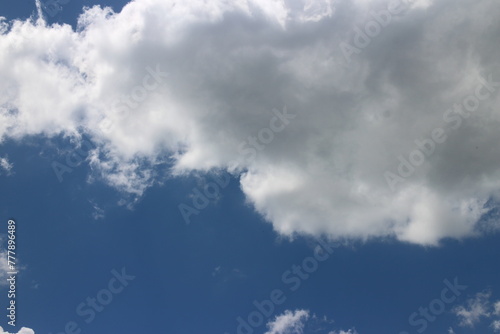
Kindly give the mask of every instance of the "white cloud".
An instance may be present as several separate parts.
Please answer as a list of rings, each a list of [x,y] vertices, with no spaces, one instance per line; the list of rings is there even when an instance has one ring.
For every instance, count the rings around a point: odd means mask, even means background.
[[[354,329],[350,329],[346,331],[343,330],[330,332],[329,334],[358,334],[358,332]]]
[[[459,317],[460,321],[459,325],[465,327],[473,327],[484,319],[489,319],[491,322],[490,327],[496,332],[500,331],[500,301],[493,303],[489,302],[492,294],[490,290],[486,292],[478,293],[467,301],[467,306],[459,306],[453,309],[453,312]]]
[[[500,320],[496,320],[492,322],[491,326],[495,332],[496,332],[500,331]]]
[[[7,251],[2,250],[1,252],[0,250],[0,286],[4,286],[8,285],[7,278],[10,276],[6,273],[10,271],[9,269],[8,262]]]
[[[309,317],[309,311],[305,310],[297,310],[293,311],[287,310],[283,314],[278,316],[272,321],[267,324],[269,330],[264,334],[302,334],[304,328],[305,322]]]
[[[21,139],[29,135],[75,135],[83,128],[98,146],[87,159],[95,172],[114,187],[138,196],[158,180],[157,165],[173,162],[173,174],[229,168],[240,175],[241,188],[252,205],[283,235],[308,234],[355,238],[390,237],[419,244],[436,245],[442,238],[460,238],[477,235],[483,230],[479,221],[488,210],[485,206],[499,201],[500,171],[499,94],[494,90],[471,115],[448,114],[447,110],[474,94],[483,77],[500,81],[499,48],[495,38],[500,32],[500,2],[492,0],[415,1],[391,19],[369,43],[354,54],[348,67],[340,46],[342,42],[353,44],[357,27],[364,30],[373,19],[370,12],[384,10],[388,3],[378,0],[298,0],[293,2],[260,0],[214,1],[135,0],[116,13],[108,8],[91,7],[81,15],[77,32],[67,25],[47,25],[42,21],[0,22],[0,74],[0,138]],[[434,151],[411,175],[391,190],[384,176],[385,171],[397,172],[399,155],[407,159],[421,141],[431,138],[433,129],[445,127],[447,139],[435,145]],[[243,148],[238,145],[268,126],[275,108],[284,109],[297,116],[263,148]],[[499,221],[490,221],[487,229],[498,229]],[[478,93],[490,94],[485,87]]]
[[[31,329],[24,327],[22,327],[17,334],[35,334],[35,332]],[[4,331],[2,327],[0,327],[0,334],[16,334],[14,333]]]
[[[343,334],[358,334],[358,332],[353,328],[346,331],[342,330],[337,330],[329,331],[325,330],[325,327],[330,327],[334,321],[329,319],[325,316],[319,318],[314,314],[310,314],[309,310],[294,310],[296,311],[286,310],[283,314],[276,316],[275,319],[267,323],[268,331],[264,334],[291,334],[314,333]]]
[[[496,319],[498,320],[494,320],[491,324],[491,326],[495,332],[500,332],[500,319]],[[498,317],[500,316],[500,300],[494,303],[494,309],[493,314]]]
[[[6,280],[11,276],[7,273],[13,271],[9,269],[8,255],[7,244],[9,239],[5,237],[0,237],[0,286],[8,286],[10,283]],[[17,257],[15,261],[15,271],[19,273],[19,272],[23,271],[26,267],[20,263],[20,261]]]
[[[4,170],[8,176],[9,174],[10,176],[13,166],[13,164],[9,162],[8,158],[7,157],[4,157],[0,158],[0,168]]]
[[[500,301],[497,301],[494,305],[494,314],[500,316]]]
[[[485,292],[483,293],[477,293],[474,298],[469,299],[467,302],[467,307],[461,306],[454,308],[454,312],[460,319],[460,326],[472,327],[476,324],[483,318],[488,318],[492,315],[489,311],[490,306],[489,299],[491,295],[491,292]]]

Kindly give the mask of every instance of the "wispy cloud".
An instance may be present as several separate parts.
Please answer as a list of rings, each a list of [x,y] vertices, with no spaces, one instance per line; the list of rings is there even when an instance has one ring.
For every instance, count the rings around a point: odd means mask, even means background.
[[[358,332],[354,329],[350,329],[346,331],[343,330],[330,332],[329,334],[358,334]]]
[[[14,166],[13,164],[9,162],[8,157],[1,157],[0,160],[0,167],[7,175],[11,175],[12,174],[12,170]]]
[[[105,216],[105,212],[95,201],[89,200],[89,202],[91,205],[93,209],[92,214],[93,219],[95,220],[99,220],[104,218]]]
[[[455,314],[460,318],[460,325],[463,326],[473,327],[477,323],[484,317],[486,318],[490,317],[491,313],[489,311],[490,306],[489,303],[489,299],[491,296],[491,292],[485,292],[481,293],[477,293],[474,298],[467,300],[467,306],[459,306],[454,309]]]
[[[325,316],[321,318],[317,317],[315,314],[311,314],[309,310],[299,309],[296,310],[287,310],[283,313],[277,316],[271,321],[267,322],[268,331],[264,334],[301,334],[305,333],[332,334],[359,334],[354,328],[347,330],[328,330],[324,327],[331,327],[334,321],[330,320]]]
[[[0,286],[4,286],[8,285],[8,283],[7,278],[10,276],[6,273],[10,271],[10,269],[9,271],[7,252],[8,251],[2,250],[0,252]]]
[[[454,314],[460,319],[459,325],[463,327],[473,327],[486,319],[493,322],[491,322],[490,326],[495,331],[500,330],[500,300],[493,303],[491,301],[492,291],[478,292],[475,296],[467,300],[466,305],[459,306],[453,309]]]

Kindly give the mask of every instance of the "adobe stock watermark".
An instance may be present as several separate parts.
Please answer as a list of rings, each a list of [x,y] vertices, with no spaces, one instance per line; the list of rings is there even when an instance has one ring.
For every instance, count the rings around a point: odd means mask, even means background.
[[[428,327],[430,323],[435,321],[439,315],[445,312],[447,305],[454,303],[457,299],[468,286],[459,284],[457,276],[455,277],[452,284],[448,279],[443,280],[446,287],[441,290],[440,297],[433,300],[429,303],[427,307],[419,307],[418,312],[414,312],[408,317],[409,326],[416,327],[416,333],[423,333]],[[410,334],[409,332],[403,331],[398,334]]]
[[[398,183],[402,183],[416,172],[417,168],[423,165],[427,158],[434,154],[438,145],[444,143],[448,138],[444,126],[434,128],[428,137],[421,140],[414,140],[416,148],[409,153],[408,158],[400,154],[397,158],[400,163],[397,168],[397,173],[388,170],[384,172],[384,177],[390,189],[394,191]],[[474,92],[463,99],[461,103],[455,103],[452,108],[447,109],[443,115],[443,120],[450,129],[457,130],[462,126],[464,119],[468,119],[473,113],[479,109],[481,102],[490,98],[500,85],[500,82],[493,81],[492,75],[489,75],[487,80],[480,78],[480,84],[476,87]]]
[[[265,299],[261,301],[255,300],[252,303],[255,309],[244,318],[240,316],[236,318],[237,325],[236,334],[253,334],[255,330],[266,323],[269,318],[273,315],[277,306],[283,304],[287,299],[287,293],[290,294],[296,291],[301,287],[302,283],[310,278],[312,274],[318,270],[320,263],[327,261],[333,253],[334,247],[327,242],[321,239],[317,239],[317,244],[313,251],[313,255],[304,258],[299,265],[292,265],[292,267],[284,271],[281,277],[281,281],[287,287],[283,289],[273,289],[269,294],[269,299]]]
[[[82,302],[76,306],[76,313],[85,324],[90,324],[96,318],[97,314],[105,310],[106,307],[113,301],[115,296],[123,292],[123,291],[135,278],[135,276],[128,275],[125,268],[122,268],[120,272],[114,269],[111,271],[112,277],[108,282],[107,286],[97,292],[95,296],[88,297]],[[64,325],[64,330],[56,333],[57,334],[78,334],[82,333],[81,327],[77,321],[69,321]]]
[[[270,119],[268,127],[264,127],[255,135],[250,135],[238,145],[238,154],[244,157],[245,161],[249,163],[255,160],[259,152],[264,150],[275,139],[275,135],[283,131],[297,115],[290,114],[285,106],[282,111],[273,108],[274,116]],[[197,215],[210,204],[211,200],[219,198],[221,191],[230,183],[230,177],[225,173],[222,178],[215,176],[212,177],[215,182],[208,182],[202,188],[198,187],[194,188],[189,196],[191,199],[191,205],[184,203],[179,204],[178,208],[186,224],[190,223],[192,215]],[[229,165],[236,165],[238,161],[232,160]]]
[[[161,71],[158,63],[154,69],[148,66],[144,69],[148,72],[144,76],[141,83],[135,86],[130,90],[130,94],[122,96],[122,97],[114,101],[111,106],[111,111],[116,114],[118,119],[126,119],[132,110],[138,108],[140,104],[146,100],[152,92],[159,88],[164,82],[164,79],[169,76],[168,72]],[[110,133],[114,128],[116,121],[111,120],[109,117],[104,119],[99,123],[99,127],[103,133]]]
[[[40,2],[42,10],[46,13],[51,17],[53,17],[62,11],[63,6],[61,5],[66,5],[71,1],[69,0],[51,0],[43,1],[41,0]]]
[[[404,11],[408,9],[414,0],[393,0],[388,4],[387,9],[383,9],[377,12],[371,10],[370,15],[373,19],[365,23],[363,29],[356,26],[354,28],[354,35],[352,44],[345,42],[341,42],[339,46],[348,65],[351,63],[354,54],[359,55],[362,51],[364,49],[369,46],[373,39],[377,37],[385,27],[387,27],[392,21],[393,17],[403,13]]]
[[[83,161],[85,161],[91,151],[96,148],[92,141],[82,135],[83,139],[80,143],[78,147],[70,152],[66,153],[64,163],[57,161],[53,161],[51,164],[53,170],[60,183],[62,183],[64,179],[64,174],[73,172],[74,168],[78,167]]]

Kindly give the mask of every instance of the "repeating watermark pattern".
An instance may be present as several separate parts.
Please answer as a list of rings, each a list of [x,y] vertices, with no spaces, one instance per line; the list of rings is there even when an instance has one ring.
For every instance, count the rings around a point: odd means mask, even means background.
[[[244,158],[246,163],[250,163],[256,159],[259,152],[264,150],[275,138],[276,134],[283,131],[297,115],[289,113],[286,106],[281,110],[273,109],[274,116],[269,120],[269,126],[263,128],[254,135],[249,136],[238,145],[238,154]],[[178,208],[186,224],[190,223],[192,215],[198,215],[200,211],[208,206],[211,200],[219,198],[221,191],[230,183],[230,178],[227,174],[223,174],[222,178],[217,176],[213,176],[214,182],[209,182],[204,185],[202,190],[200,187],[195,187],[189,197],[191,198],[191,205],[184,203],[179,204]],[[238,161],[234,160],[229,162],[229,166],[237,165]]]
[[[96,318],[97,314],[101,312],[113,301],[114,297],[122,292],[136,277],[127,274],[125,268],[122,268],[120,272],[114,269],[111,271],[112,277],[108,282],[107,286],[97,292],[95,296],[90,297],[90,296],[76,306],[76,314],[81,317],[85,324],[90,324]],[[63,331],[56,333],[57,334],[78,334],[82,333],[82,329],[77,321],[68,321],[65,325]]]
[[[40,1],[41,7],[45,13],[46,13],[51,17],[53,17],[63,10],[63,6],[61,6],[67,4],[71,1],[69,0],[49,0],[45,1]]]
[[[292,267],[284,271],[281,276],[281,281],[287,287],[282,289],[273,289],[269,294],[269,298],[261,301],[255,300],[252,303],[255,309],[245,317],[238,316],[236,319],[237,325],[236,334],[253,334],[255,330],[264,324],[274,313],[277,306],[283,304],[287,299],[287,295],[296,291],[301,287],[302,283],[310,278],[312,274],[318,270],[319,264],[328,260],[333,253],[334,247],[328,242],[321,239],[317,239],[317,244],[313,251],[313,255],[304,258],[299,265],[294,264]]]
[[[448,126],[437,127],[433,129],[428,137],[421,140],[415,140],[414,142],[417,147],[409,153],[408,158],[401,155],[398,156],[399,164],[397,168],[397,174],[388,170],[384,172],[384,177],[389,187],[393,192],[396,188],[396,185],[403,182],[414,174],[418,167],[422,166],[426,160],[435,152],[438,145],[444,143],[448,137],[446,133],[446,129],[458,130],[462,125],[464,119],[468,119],[480,106],[482,101],[488,100],[500,85],[500,82],[495,82],[490,74],[487,79],[479,78],[480,84],[475,88],[474,93],[470,94],[463,99],[461,103],[455,103],[452,108],[447,109],[444,113],[442,119]]]
[[[8,324],[12,326],[16,326],[16,282],[17,278],[16,263],[16,222],[13,220],[8,220],[8,237],[7,256],[8,276],[7,280],[9,289],[7,293],[9,303],[7,318],[9,319]]]
[[[342,42],[339,45],[344,58],[348,66],[352,61],[353,54],[359,55],[362,51],[364,49],[370,45],[373,39],[377,37],[382,31],[386,27],[392,22],[393,17],[403,14],[410,7],[414,0],[393,0],[388,4],[387,9],[384,9],[377,12],[371,10],[370,15],[373,19],[365,23],[363,29],[356,26],[354,28],[354,35],[352,43]]]
[[[434,322],[438,316],[445,312],[447,305],[454,303],[457,299],[468,286],[459,284],[457,276],[455,277],[452,284],[448,279],[444,279],[445,288],[441,289],[440,297],[432,300],[427,307],[419,307],[418,312],[413,312],[408,319],[410,326],[415,327],[418,333],[423,333],[428,327],[429,323]],[[403,331],[398,334],[410,334],[409,332]]]

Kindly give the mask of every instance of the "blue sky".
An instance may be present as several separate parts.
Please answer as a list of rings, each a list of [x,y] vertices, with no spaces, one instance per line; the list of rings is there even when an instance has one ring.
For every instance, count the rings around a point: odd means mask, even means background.
[[[2,258],[0,262],[0,334],[121,333],[311,334],[494,333],[500,331],[500,292],[498,199],[498,98],[495,79],[500,77],[495,37],[500,28],[495,19],[500,7],[495,1],[416,0],[394,6],[382,1],[274,1],[222,2],[138,0],[129,4],[125,1],[68,1],[53,16],[45,10],[42,22],[34,0],[0,3],[5,29],[0,24],[0,75],[0,203]],[[7,220],[15,220],[18,269],[16,288],[16,327],[7,324]]]

